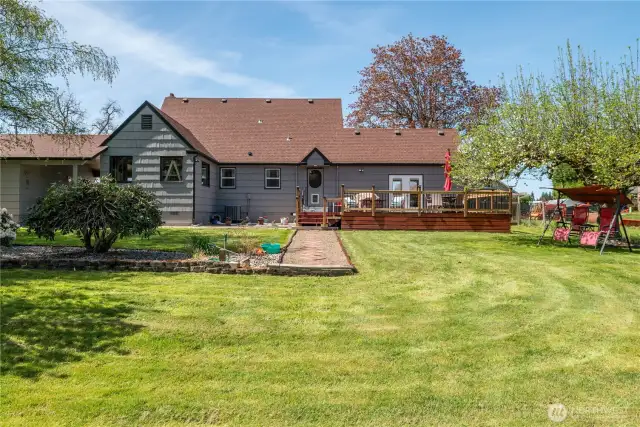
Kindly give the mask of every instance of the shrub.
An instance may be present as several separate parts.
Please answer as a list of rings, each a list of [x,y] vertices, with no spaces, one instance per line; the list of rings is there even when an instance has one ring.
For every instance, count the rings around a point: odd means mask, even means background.
[[[241,229],[230,234],[230,238],[234,240],[233,241],[231,246],[233,246],[235,251],[239,253],[250,253],[254,250],[260,246],[260,239],[255,235],[249,232],[245,229]]]
[[[64,183],[55,183],[49,187],[45,196],[39,199],[30,210],[25,224],[30,232],[34,231],[38,237],[53,240],[56,232],[66,233],[75,233],[83,242],[86,250],[99,253],[108,251],[117,239],[135,235],[147,238],[156,233],[158,228],[162,223],[159,203],[154,195],[146,191],[140,186],[131,184],[119,185],[111,178],[107,177],[98,182],[82,179],[70,184]]]
[[[11,246],[16,238],[16,233],[18,226],[13,219],[13,216],[3,207],[0,212],[0,245],[5,246]]]

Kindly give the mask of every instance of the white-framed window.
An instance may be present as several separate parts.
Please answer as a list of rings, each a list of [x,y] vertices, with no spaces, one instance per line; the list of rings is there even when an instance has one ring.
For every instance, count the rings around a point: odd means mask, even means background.
[[[281,189],[281,169],[277,168],[265,168],[265,178],[264,189]]]
[[[312,194],[311,197],[311,203],[314,204],[319,204],[320,202],[320,195],[318,194]]]
[[[236,189],[236,168],[222,167],[220,170],[220,188],[227,189]]]

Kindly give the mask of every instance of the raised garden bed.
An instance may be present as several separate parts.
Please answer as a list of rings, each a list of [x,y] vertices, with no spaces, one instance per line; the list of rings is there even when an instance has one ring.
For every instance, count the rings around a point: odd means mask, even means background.
[[[354,269],[333,267],[317,268],[310,268],[303,266],[292,266],[280,264],[282,254],[265,255],[261,256],[237,254],[231,255],[229,262],[221,262],[214,259],[195,259],[183,252],[121,249],[113,249],[103,254],[87,253],[84,248],[64,246],[22,246],[18,245],[10,248],[3,248],[0,257],[0,265],[2,269],[11,268],[77,270],[124,271],[216,273],[214,274],[252,274],[297,275],[316,275],[321,276],[351,274]]]

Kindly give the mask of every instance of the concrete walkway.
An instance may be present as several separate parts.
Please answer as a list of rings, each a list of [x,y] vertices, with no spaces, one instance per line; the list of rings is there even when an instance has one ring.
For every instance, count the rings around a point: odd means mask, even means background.
[[[316,266],[350,266],[350,265],[343,251],[335,231],[331,230],[298,230],[284,256],[282,264],[290,264]]]

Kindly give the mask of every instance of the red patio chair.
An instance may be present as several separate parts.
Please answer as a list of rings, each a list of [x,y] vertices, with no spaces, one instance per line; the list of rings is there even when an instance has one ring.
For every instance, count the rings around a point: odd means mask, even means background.
[[[618,220],[616,219],[612,228],[611,225],[612,220],[616,214],[616,209],[607,207],[608,208],[600,208],[599,217],[599,227],[598,231],[585,231],[581,234],[580,241],[580,245],[591,246],[597,246],[609,230],[611,228],[611,232],[610,235],[615,236],[619,230]]]
[[[589,214],[589,205],[580,205],[574,207],[572,214],[570,232],[573,234],[581,235],[584,230],[591,228],[594,226],[587,223]]]
[[[611,223],[616,213],[616,209],[608,207],[600,209],[599,226],[599,231],[602,233],[606,233],[609,229],[611,227]],[[618,222],[616,217],[611,232],[614,234],[618,233]]]

